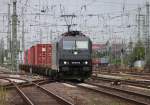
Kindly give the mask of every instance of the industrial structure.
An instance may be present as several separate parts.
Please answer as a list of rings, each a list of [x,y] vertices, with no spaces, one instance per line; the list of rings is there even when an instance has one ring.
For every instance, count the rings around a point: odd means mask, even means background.
[[[143,43],[145,51],[144,52],[144,59],[141,57],[136,60],[144,60],[147,67],[149,64],[150,59],[149,54],[150,45],[149,22],[149,8],[149,2],[144,3],[144,5],[138,6],[133,10],[129,11],[127,9],[127,4],[126,0],[123,0],[122,4],[122,8],[121,12],[112,14],[108,13],[109,14],[101,13],[103,14],[88,13],[88,5],[83,3],[80,8],[80,13],[77,14],[73,13],[70,14],[66,12],[65,6],[62,4],[58,6],[56,5],[51,5],[50,7],[46,6],[39,1],[38,8],[35,9],[37,13],[31,12],[27,12],[32,10],[31,6],[29,1],[20,1],[14,0],[7,3],[7,14],[2,14],[3,18],[3,25],[5,20],[7,22],[7,30],[3,30],[2,34],[7,34],[6,41],[4,37],[5,45],[1,44],[1,45],[4,50],[1,50],[1,56],[3,52],[8,53],[2,58],[4,59],[3,63],[8,65],[13,71],[16,71],[19,63],[23,63],[23,56],[25,50],[33,45],[38,44],[45,42],[50,43],[55,42],[61,33],[67,31],[66,27],[67,25],[68,30],[72,30],[70,28],[77,30],[77,29],[81,30],[86,34],[92,39],[94,44],[99,44],[105,45],[105,51],[101,51],[104,53],[105,52],[109,60],[109,63],[115,64],[126,65],[130,65],[129,63],[125,58],[129,57],[131,53],[132,53],[137,42],[140,41]],[[120,19],[116,26],[114,23],[119,19]],[[60,15],[57,11],[57,9],[60,10]],[[47,21],[47,18],[51,18],[51,20]],[[93,25],[91,21],[96,22]],[[28,20],[32,20],[29,23]],[[132,44],[132,49],[131,46],[131,42]],[[5,15],[7,18],[5,19]]]
[[[150,105],[150,0],[1,0],[0,7],[0,88],[0,105]]]

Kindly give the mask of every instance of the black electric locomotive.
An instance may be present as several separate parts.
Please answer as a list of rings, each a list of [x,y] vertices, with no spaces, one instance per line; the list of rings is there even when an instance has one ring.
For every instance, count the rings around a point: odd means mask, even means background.
[[[63,34],[62,33],[62,38],[58,41],[57,46],[57,55],[58,73],[60,78],[67,79],[76,79],[83,80],[89,78],[92,73],[92,60],[91,56],[92,52],[92,43],[89,37],[86,36],[79,31],[69,31],[71,32],[67,32]]]

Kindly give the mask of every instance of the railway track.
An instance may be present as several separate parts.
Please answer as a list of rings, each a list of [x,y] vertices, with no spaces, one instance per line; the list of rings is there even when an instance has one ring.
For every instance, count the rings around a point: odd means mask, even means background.
[[[20,82],[18,85],[16,82],[11,81],[9,77],[3,77],[3,78],[1,77],[0,79],[7,80],[9,83],[10,81],[10,84],[11,88],[15,88],[17,92],[17,93],[21,98],[25,104],[26,105],[51,105],[49,104],[54,105],[74,105],[74,104],[61,97],[50,91],[46,89],[39,85],[40,84],[47,83],[47,80],[40,81],[36,83],[34,82],[28,81],[28,84],[27,82],[22,84],[21,86]]]
[[[2,86],[5,87],[7,90],[15,88],[13,84],[12,85],[12,80],[18,80],[23,81],[16,84],[19,86],[26,87],[31,86],[34,84],[30,84],[33,82],[39,84],[44,84],[52,82],[54,82],[54,80],[50,80],[45,78],[46,79],[41,79],[30,81],[27,79],[25,79],[17,77],[1,76],[0,75],[0,79],[8,81],[9,83],[5,85]]]
[[[27,105],[51,105],[49,104],[56,105],[73,105],[73,104],[61,97],[57,95],[56,95],[50,91],[45,89],[46,88],[44,88],[37,84],[33,83],[34,85],[35,86],[24,88],[19,87],[14,83],[13,83],[16,88],[17,91]]]
[[[102,74],[106,75],[105,74],[107,75],[118,76],[127,76],[133,78],[131,77],[135,78],[148,79],[150,79],[150,73],[99,73]]]
[[[24,85],[16,84],[16,83],[11,81],[12,84],[15,89],[16,87],[17,92],[23,101],[24,103],[25,101],[25,105],[50,105],[48,104],[57,105],[73,105],[73,103],[71,103],[63,98],[57,95],[49,90],[46,89],[39,85],[39,84],[44,82],[45,81],[41,81],[37,83],[35,83],[30,81],[30,85],[30,87],[24,87]],[[136,103],[138,104],[136,105],[150,105],[150,95],[148,95],[137,93],[132,91],[128,91],[123,89],[121,89],[116,86],[111,86],[98,84],[87,82],[86,81],[86,85],[78,84],[68,83],[72,85],[77,85],[75,86],[86,89],[91,90],[98,93],[98,92],[113,96],[117,97],[121,99],[122,99]],[[0,79],[4,79],[10,81],[8,77],[1,77]],[[28,82],[29,82],[29,81],[25,80]],[[87,85],[89,86],[86,86]]]
[[[74,84],[70,83],[68,84],[74,85],[81,88],[96,92],[97,93],[102,93],[113,96],[114,98],[114,96],[125,100],[128,101],[135,103],[138,105],[150,105],[150,95],[141,94],[130,91],[125,90],[109,86],[97,84],[86,82],[88,83],[82,84]]]
[[[92,79],[98,81],[102,81],[112,83],[110,82],[119,81],[121,82],[121,84],[135,86],[145,88],[150,89],[150,81],[140,81],[132,80],[124,79],[126,80],[117,79],[113,78],[115,79],[111,78],[107,78],[101,77],[92,76],[91,80]]]

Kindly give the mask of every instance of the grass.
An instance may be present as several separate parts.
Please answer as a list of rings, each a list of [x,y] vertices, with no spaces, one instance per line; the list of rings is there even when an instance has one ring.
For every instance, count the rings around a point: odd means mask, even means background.
[[[2,86],[0,86],[0,105],[5,105],[6,103],[6,89]]]

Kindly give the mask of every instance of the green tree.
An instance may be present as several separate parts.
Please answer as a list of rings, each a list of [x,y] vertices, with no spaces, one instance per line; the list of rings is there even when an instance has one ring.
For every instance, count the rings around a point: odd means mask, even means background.
[[[143,43],[139,40],[135,45],[134,49],[133,47],[133,51],[129,56],[129,63],[132,64],[137,60],[144,60],[145,56],[145,49]]]

